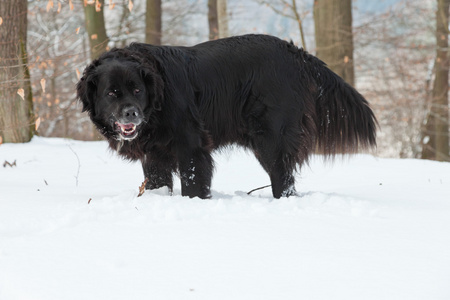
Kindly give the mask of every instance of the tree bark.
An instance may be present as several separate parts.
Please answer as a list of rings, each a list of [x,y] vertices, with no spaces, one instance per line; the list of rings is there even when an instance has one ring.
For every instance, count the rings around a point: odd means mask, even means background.
[[[208,0],[208,14],[209,34],[209,40],[215,40],[219,38],[219,31],[218,26],[219,28],[218,19],[217,0]]]
[[[351,0],[314,0],[314,7],[315,36],[316,40],[316,55],[321,59],[336,73],[340,76],[348,83],[354,86],[355,82],[354,74],[353,53],[352,14]]]
[[[90,53],[91,59],[97,59],[101,54],[107,50],[108,39],[105,25],[103,9],[104,5],[104,0],[97,0],[90,2],[85,2],[85,8],[84,6],[86,29],[87,33],[90,47]]]
[[[0,17],[3,19],[0,28],[0,136],[3,142],[8,142],[17,143],[30,141],[35,131],[35,119],[34,115],[30,77],[28,66],[26,45],[27,41],[27,0],[2,0],[0,3]]]
[[[438,5],[436,15],[436,46],[435,77],[432,95],[429,106],[429,112],[425,131],[423,134],[425,140],[423,144],[422,158],[427,159],[434,159],[440,161],[450,161],[449,150],[449,111],[448,94],[449,64],[448,49],[449,45],[448,36],[449,32],[448,28],[449,24],[449,8],[450,0],[437,0]]]
[[[162,29],[162,17],[161,0],[147,0],[146,3],[147,6],[146,11],[146,31],[145,42],[150,44],[157,45],[161,45]]]
[[[90,56],[91,60],[97,59],[98,57],[108,49],[108,38],[107,36],[104,18],[104,0],[97,0],[93,1],[85,1],[85,6],[84,8],[86,29],[88,36],[90,52]],[[101,140],[102,138],[94,126],[92,131],[94,140]]]
[[[217,8],[218,26],[218,30],[219,38],[224,38],[229,36],[228,20],[227,7],[227,1],[225,0],[217,0]]]

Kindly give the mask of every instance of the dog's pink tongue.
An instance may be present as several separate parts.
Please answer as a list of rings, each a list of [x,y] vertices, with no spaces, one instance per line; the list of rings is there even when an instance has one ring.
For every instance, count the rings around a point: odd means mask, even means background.
[[[124,130],[128,130],[133,129],[134,125],[132,123],[126,124],[122,124],[117,122],[118,125]]]

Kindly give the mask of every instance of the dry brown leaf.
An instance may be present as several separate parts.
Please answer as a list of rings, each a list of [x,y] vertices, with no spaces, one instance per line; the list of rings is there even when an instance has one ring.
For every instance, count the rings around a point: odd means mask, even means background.
[[[23,99],[21,100],[26,100],[24,98],[25,94],[24,93],[24,89],[20,88],[17,90],[17,94]]]
[[[98,35],[96,34],[92,34],[91,37],[92,40],[96,40],[98,37]]]
[[[344,58],[344,63],[348,63],[349,62],[349,58],[350,57],[346,56]]]
[[[49,12],[54,6],[53,0],[49,0],[46,7],[47,12]]]
[[[69,6],[70,10],[73,10],[74,8],[74,4],[73,6],[72,0],[69,0]]]
[[[0,17],[0,27],[3,23],[3,19],[4,18]]]
[[[61,2],[58,2],[58,6],[57,13],[60,13],[62,6],[61,7]]]
[[[141,186],[139,188],[139,192],[137,197],[139,197],[143,195],[145,191],[145,187],[148,182],[148,178],[145,178],[144,182],[142,182]]]
[[[0,146],[2,144],[3,140],[2,136],[0,136]]]
[[[76,34],[80,34],[79,33],[81,27],[78,27],[76,30]]]
[[[101,5],[100,1],[96,0],[95,6],[96,12],[100,12],[101,10]]]
[[[43,93],[45,93],[46,83],[46,79],[44,78],[43,77],[40,81],[40,83]]]
[[[81,74],[80,72],[77,67],[76,69],[75,72],[76,70],[77,80],[81,79],[80,78],[80,76]]]
[[[129,11],[131,12],[133,8],[133,2],[130,0],[129,0],[128,7]]]
[[[35,131],[37,131],[39,127],[41,122],[41,118],[39,117],[38,117],[35,122]]]

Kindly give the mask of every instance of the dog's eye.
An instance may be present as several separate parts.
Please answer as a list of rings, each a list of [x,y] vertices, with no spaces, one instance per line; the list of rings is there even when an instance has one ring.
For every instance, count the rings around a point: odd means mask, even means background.
[[[134,94],[139,94],[140,93],[140,89],[134,89]]]
[[[110,91],[109,93],[108,91],[108,96],[113,97],[117,97],[117,96],[116,92],[112,91]]]

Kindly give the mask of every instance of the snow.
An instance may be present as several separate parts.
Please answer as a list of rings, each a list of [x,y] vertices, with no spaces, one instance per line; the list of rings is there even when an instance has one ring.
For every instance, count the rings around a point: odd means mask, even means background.
[[[246,191],[269,184],[269,179],[252,155],[236,148],[216,155],[216,171],[212,186],[213,200],[190,199],[180,196],[180,185],[177,177],[173,196],[168,196],[166,190],[148,191],[138,198],[138,188],[143,180],[141,165],[122,161],[108,150],[105,142],[86,142],[35,137],[30,144],[4,144],[0,146],[0,163],[17,161],[17,166],[0,168],[0,300],[22,299],[45,300],[77,299],[382,299],[450,299],[450,164],[419,160],[381,159],[368,155],[359,155],[325,164],[318,155],[297,176],[298,197],[272,199],[269,187],[247,196]]]

